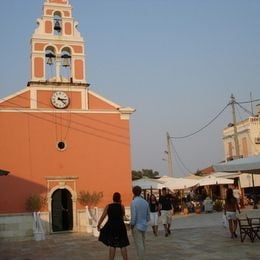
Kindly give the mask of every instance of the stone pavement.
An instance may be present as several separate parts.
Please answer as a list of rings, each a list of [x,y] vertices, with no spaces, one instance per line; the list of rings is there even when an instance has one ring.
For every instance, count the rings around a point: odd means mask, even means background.
[[[260,259],[260,240],[255,240],[254,244],[248,239],[241,243],[239,237],[235,239],[230,239],[229,231],[222,225],[222,213],[192,214],[185,216],[180,215],[175,217],[173,221],[173,229],[172,234],[168,237],[164,237],[164,233],[161,226],[158,237],[154,237],[150,229],[147,233],[146,239],[147,253],[147,260],[195,259]],[[0,259],[9,260],[9,259],[20,260],[31,260],[35,259],[39,260],[68,259],[108,260],[108,248],[101,243],[97,241],[97,238],[88,234],[80,233],[63,233],[61,234],[54,234],[47,236],[46,240],[40,241],[0,241]],[[131,234],[129,232],[129,237],[131,245],[128,248],[128,252],[129,260],[133,260],[137,259],[135,250]],[[116,259],[121,259],[120,253],[117,249]],[[255,210],[259,214],[260,210]]]

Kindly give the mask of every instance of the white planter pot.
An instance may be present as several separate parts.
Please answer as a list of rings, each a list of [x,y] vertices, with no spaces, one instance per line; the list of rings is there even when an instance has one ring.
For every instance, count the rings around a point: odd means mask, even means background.
[[[42,232],[34,232],[34,237],[35,241],[40,241],[45,239],[45,234]]]
[[[93,230],[91,226],[92,225],[87,225],[86,228],[86,232],[88,233],[92,233],[92,229]]]
[[[93,234],[95,237],[99,237],[99,231],[98,231],[96,226],[94,226],[92,227],[93,233]]]

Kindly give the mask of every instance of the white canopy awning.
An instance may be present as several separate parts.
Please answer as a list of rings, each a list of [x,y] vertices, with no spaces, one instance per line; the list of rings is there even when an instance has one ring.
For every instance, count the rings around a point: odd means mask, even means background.
[[[192,187],[197,185],[198,184],[198,180],[194,179],[178,178],[171,177],[167,176],[164,176],[159,179],[162,183],[163,182],[164,187],[166,187],[173,190],[184,189]]]
[[[188,179],[193,179],[198,180],[202,178],[203,177],[193,174],[191,174],[186,176],[183,178]]]
[[[145,178],[141,178],[143,179],[134,180],[133,182],[133,186],[139,186],[143,189],[161,189],[163,186],[162,182],[157,179]]]
[[[232,179],[223,178],[219,177],[216,177],[212,175],[208,175],[210,176],[203,177],[203,178],[199,180],[199,185],[202,186],[216,185],[225,184],[233,184],[234,182],[234,180]]]
[[[211,174],[216,177],[226,178],[230,178],[233,179],[239,177],[241,173],[239,172],[215,172]]]
[[[239,177],[240,181],[240,184],[242,188],[246,188],[256,186],[254,187],[260,186],[260,175],[258,174],[252,174],[246,173],[242,173],[242,175],[241,173]],[[253,182],[254,180],[254,184],[253,186]]]
[[[229,178],[233,179],[239,177],[240,183],[241,188],[246,188],[256,186],[254,187],[260,186],[260,176],[259,174],[255,174],[238,172],[216,172],[211,175],[218,177]],[[254,186],[253,183],[253,179],[254,181]]]

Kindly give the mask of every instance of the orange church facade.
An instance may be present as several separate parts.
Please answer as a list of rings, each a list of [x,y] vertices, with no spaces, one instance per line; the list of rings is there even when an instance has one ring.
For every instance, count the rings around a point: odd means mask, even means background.
[[[25,88],[7,97],[0,100],[0,120],[1,124],[0,133],[0,168],[9,171],[9,175],[0,178],[0,215],[23,213],[26,214],[25,201],[32,194],[38,194],[47,198],[47,204],[43,210],[46,214],[50,232],[54,231],[52,226],[53,216],[58,204],[69,200],[71,219],[71,229],[77,232],[79,223],[77,214],[82,208],[78,201],[78,195],[80,191],[103,192],[103,197],[97,207],[101,208],[111,200],[113,192],[118,191],[122,194],[124,204],[129,205],[131,198],[131,163],[130,128],[129,121],[134,109],[117,105],[91,90],[86,78],[85,51],[84,41],[77,29],[77,23],[72,16],[72,8],[68,0],[45,0],[42,17],[38,21],[38,26],[32,36],[31,43],[31,79]]]

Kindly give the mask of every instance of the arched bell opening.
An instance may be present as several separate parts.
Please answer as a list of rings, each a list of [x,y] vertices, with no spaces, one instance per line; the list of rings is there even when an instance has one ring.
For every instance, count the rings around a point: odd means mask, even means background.
[[[61,77],[63,81],[71,81],[71,63],[72,65],[71,58],[71,52],[70,48],[67,47],[62,49],[60,59],[61,57]]]
[[[59,11],[55,11],[57,12],[54,12],[53,21],[53,27],[54,35],[61,35],[62,33],[62,17],[60,12]]]
[[[46,48],[45,53],[45,79],[47,80],[51,80],[55,77],[56,73],[56,53],[54,47],[50,46]]]

